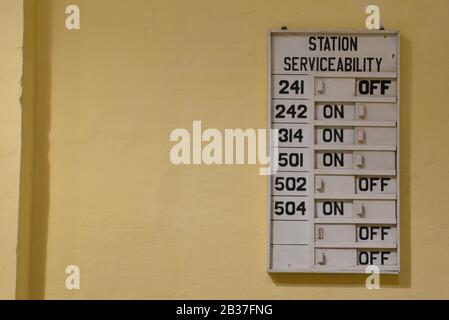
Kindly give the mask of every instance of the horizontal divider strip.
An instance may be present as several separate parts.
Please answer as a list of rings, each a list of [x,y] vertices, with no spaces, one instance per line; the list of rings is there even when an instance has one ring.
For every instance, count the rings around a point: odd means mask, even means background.
[[[350,121],[327,120],[326,120],[318,120],[314,122],[316,127],[332,126],[336,126],[347,127],[345,126],[354,127],[396,127],[396,121],[368,121],[364,120]]]
[[[306,222],[310,222],[313,220],[305,219],[271,219],[272,222],[279,222],[277,221],[284,222],[289,222],[293,221]]]
[[[374,224],[390,225],[394,225],[398,222],[397,221],[396,219],[384,219],[386,220],[379,219],[375,219],[353,218],[315,218],[315,220],[314,220],[316,224],[358,224],[365,225],[365,224],[369,225]]]
[[[373,170],[351,169],[315,169],[315,174],[322,175],[354,175],[358,176],[362,175],[367,176],[396,176],[396,171],[394,170]]]
[[[397,146],[393,145],[329,145],[325,144],[319,145],[315,144],[315,150],[343,150],[347,151],[354,150],[375,151],[395,151],[397,150]]]
[[[335,242],[315,242],[315,248],[333,248],[331,249],[340,248],[344,248],[365,249],[396,249],[397,247],[397,243],[378,243],[380,242],[373,243],[375,242],[371,243],[363,242],[365,243],[357,242],[339,242],[341,243]]]
[[[393,79],[397,78],[397,72],[311,72],[307,74],[296,72],[285,73],[273,73],[270,75],[275,76],[292,75],[305,76],[310,75],[315,77],[338,78],[393,78]]]
[[[394,97],[367,97],[355,96],[351,97],[337,96],[315,96],[313,101],[320,102],[365,102],[370,103],[368,102],[389,103],[396,103],[398,98]]]
[[[349,194],[351,195],[343,194],[315,194],[314,197],[315,199],[324,200],[333,200],[337,199],[348,200],[396,200],[397,197],[396,194]]]
[[[270,273],[320,273],[324,272],[329,273],[348,273],[355,274],[353,273],[365,274],[367,266],[362,266],[356,265],[358,266],[339,267],[331,266],[314,266],[311,268],[300,268],[288,269],[272,268],[267,271]],[[397,264],[392,266],[379,266],[379,270],[384,274],[398,274],[398,268]]]

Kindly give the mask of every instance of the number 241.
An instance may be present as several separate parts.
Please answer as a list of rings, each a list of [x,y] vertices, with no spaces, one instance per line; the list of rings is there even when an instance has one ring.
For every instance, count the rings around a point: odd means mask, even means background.
[[[289,95],[292,90],[296,95],[300,94],[304,94],[304,80],[298,81],[300,80],[296,80],[291,83],[287,80],[280,80],[279,83],[280,87],[279,94],[285,95]]]

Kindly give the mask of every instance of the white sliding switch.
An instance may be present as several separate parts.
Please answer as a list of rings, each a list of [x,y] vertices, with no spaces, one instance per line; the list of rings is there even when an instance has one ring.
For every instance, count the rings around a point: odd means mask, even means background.
[[[319,240],[323,240],[324,238],[324,229],[320,227],[319,229],[318,227],[318,238]]]
[[[365,212],[363,204],[359,203],[355,203],[354,206],[354,210],[356,215],[360,217],[363,217],[364,215],[364,210]]]
[[[362,154],[358,153],[355,153],[354,156],[354,162],[357,167],[362,168],[364,163],[364,159]]]
[[[321,178],[316,178],[315,185],[315,187],[316,191],[323,192],[324,190],[324,183],[322,179]]]
[[[318,93],[322,93],[324,92],[325,86],[323,80],[319,79],[317,79],[316,85],[316,89]]]
[[[356,114],[358,119],[362,119],[365,118],[366,114],[366,112],[365,105],[361,104],[357,104],[356,107]]]
[[[365,130],[361,128],[358,128],[357,131],[357,142],[362,143],[365,141],[366,135]]]
[[[322,252],[318,253],[317,252],[316,260],[317,264],[324,265],[325,263],[325,254]]]

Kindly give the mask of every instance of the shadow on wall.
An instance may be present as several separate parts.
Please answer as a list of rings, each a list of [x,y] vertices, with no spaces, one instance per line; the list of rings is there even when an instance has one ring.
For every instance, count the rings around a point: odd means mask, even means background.
[[[36,85],[35,138],[34,142],[35,154],[34,180],[33,183],[33,211],[31,241],[30,291],[30,298],[35,299],[44,299],[45,293],[48,225],[49,203],[49,146],[49,137],[51,118],[50,102],[51,96],[51,50],[52,36],[51,19],[38,19],[37,18],[36,54],[37,52],[36,67]],[[39,0],[39,4],[37,8],[37,17],[52,16],[51,9],[51,4],[49,0]]]
[[[51,16],[51,6],[49,0],[33,0],[24,0],[25,21],[24,36],[24,70],[22,106],[23,112],[23,121],[22,132],[23,138],[22,161],[21,190],[25,190],[20,199],[20,225],[17,284],[17,290],[16,295],[18,299],[45,299],[45,290],[49,201],[49,136],[51,116],[50,104],[51,90],[51,23],[50,19],[40,19],[38,17]]]
[[[400,275],[380,275],[381,287],[394,287],[409,288],[411,285],[411,218],[411,155],[412,139],[411,134],[412,112],[411,88],[412,86],[412,46],[410,41],[401,34],[401,78],[400,91],[401,95],[400,128],[400,146],[401,150],[400,167],[400,197],[401,202],[400,229],[401,234],[400,237],[401,253],[400,251],[401,271]],[[311,286],[339,286],[354,287],[365,286],[367,275],[361,274],[271,274],[270,276],[275,285],[280,286],[299,286],[304,285]]]
[[[34,124],[35,67],[35,36],[34,31],[35,23],[35,0],[27,0],[24,9],[24,25],[23,48],[23,70],[21,103],[22,109],[22,137],[20,183],[19,218],[19,223],[17,275],[16,296],[17,299],[27,299],[29,291],[30,259],[31,229],[32,197],[33,168]]]

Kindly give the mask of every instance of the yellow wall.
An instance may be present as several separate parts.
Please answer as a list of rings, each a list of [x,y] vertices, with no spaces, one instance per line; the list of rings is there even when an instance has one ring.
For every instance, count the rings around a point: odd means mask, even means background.
[[[227,1],[195,0],[176,1],[156,0],[39,0],[36,9],[36,27],[26,30],[36,34],[36,89],[34,117],[33,197],[22,201],[22,206],[32,205],[32,215],[29,294],[32,298],[242,298],[449,298],[449,231],[448,162],[449,109],[446,105],[449,39],[445,33],[449,28],[449,4],[448,0],[406,1],[231,0]],[[292,29],[364,29],[365,5],[379,3],[385,28],[401,30],[401,118],[402,272],[400,276],[382,276],[382,291],[365,290],[363,275],[268,275],[266,271],[266,178],[259,176],[257,166],[173,166],[169,160],[169,134],[175,127],[191,128],[192,120],[201,120],[207,128],[266,128],[267,74],[267,31],[285,25]],[[68,3],[81,6],[81,31],[65,30],[65,7]],[[73,263],[81,267],[81,291],[65,290],[65,267]],[[26,286],[18,290],[18,296],[27,297]]]
[[[22,89],[21,83],[22,73],[23,2],[18,0],[1,0],[0,5],[0,104],[0,299],[11,299],[15,297],[16,279],[16,266],[17,258],[16,254],[17,246],[19,211],[20,152],[21,148],[21,106],[20,101]]]

